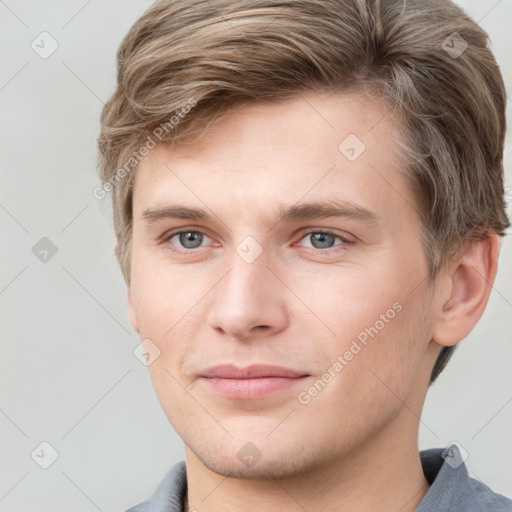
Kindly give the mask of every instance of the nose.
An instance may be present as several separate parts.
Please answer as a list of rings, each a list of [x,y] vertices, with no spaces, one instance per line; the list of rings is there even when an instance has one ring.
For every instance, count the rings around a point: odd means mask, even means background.
[[[267,337],[279,333],[287,327],[290,317],[287,306],[287,297],[286,288],[267,264],[267,260],[262,253],[255,261],[247,262],[234,251],[231,262],[231,269],[214,289],[212,305],[208,315],[208,323],[211,328],[224,336],[246,341],[255,338]]]

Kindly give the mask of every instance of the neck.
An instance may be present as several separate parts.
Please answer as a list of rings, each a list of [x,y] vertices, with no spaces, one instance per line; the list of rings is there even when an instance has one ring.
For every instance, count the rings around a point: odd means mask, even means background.
[[[185,510],[193,510],[213,512],[233,512],[241,510],[253,512],[269,509],[293,511],[323,512],[345,510],[353,512],[368,512],[376,510],[383,512],[413,512],[423,498],[429,487],[422,470],[417,443],[418,420],[408,409],[404,408],[396,419],[364,445],[326,464],[320,464],[312,470],[283,480],[252,480],[226,477],[209,470],[188,447],[185,448],[188,486],[188,501]],[[411,426],[415,434],[411,436]]]

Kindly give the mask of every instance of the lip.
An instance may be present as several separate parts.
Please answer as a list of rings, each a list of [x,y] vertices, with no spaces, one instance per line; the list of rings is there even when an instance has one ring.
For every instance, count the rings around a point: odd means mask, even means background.
[[[242,368],[232,365],[219,365],[207,369],[201,373],[200,378],[211,391],[227,398],[242,400],[253,400],[266,398],[284,392],[302,381],[310,375],[284,367],[269,365],[253,365]]]
[[[218,365],[207,369],[201,373],[200,377],[231,379],[245,379],[271,377],[293,378],[305,376],[305,372],[299,372],[285,367],[270,365],[257,364],[242,368],[236,366],[231,364],[227,364],[223,365]]]

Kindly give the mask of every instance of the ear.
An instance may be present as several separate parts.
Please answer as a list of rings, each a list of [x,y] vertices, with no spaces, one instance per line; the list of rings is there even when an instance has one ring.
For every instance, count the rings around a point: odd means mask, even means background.
[[[449,346],[454,345],[466,337],[474,327],[480,318],[486,306],[496,276],[499,251],[499,236],[494,232],[490,232],[487,238],[474,241],[468,241],[458,252],[443,270],[440,279],[444,281],[441,287],[443,291],[438,302],[439,306],[433,334],[433,341],[442,346]]]
[[[138,333],[138,325],[137,314],[132,300],[130,288],[128,286],[127,291],[127,309],[130,323],[134,330]]]

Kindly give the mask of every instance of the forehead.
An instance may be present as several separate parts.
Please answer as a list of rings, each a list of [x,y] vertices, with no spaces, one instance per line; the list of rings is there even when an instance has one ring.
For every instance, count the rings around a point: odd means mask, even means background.
[[[134,208],[138,210],[176,200],[190,202],[197,206],[207,198],[206,206],[220,202],[247,215],[251,213],[248,205],[295,203],[304,199],[317,200],[326,196],[362,203],[362,207],[382,207],[393,202],[403,207],[412,202],[401,169],[400,153],[395,142],[400,135],[400,127],[380,101],[356,94],[321,94],[309,93],[285,101],[254,104],[228,114],[212,125],[198,137],[182,142],[174,148],[157,147],[144,158],[137,169],[134,188]]]
[[[179,142],[169,151],[175,156],[183,158],[222,158],[223,149],[229,149],[227,155],[231,162],[238,147],[242,147],[245,154],[250,146],[257,152],[260,147],[285,150],[289,159],[294,151],[299,154],[306,149],[310,152],[314,145],[316,157],[323,153],[326,158],[334,152],[344,154],[339,145],[348,135],[356,135],[371,152],[373,143],[378,139],[380,144],[397,137],[401,131],[398,122],[389,108],[382,99],[352,92],[342,93],[317,93],[309,91],[299,94],[295,97],[277,101],[260,102],[240,107],[222,116],[199,135]],[[356,160],[350,154],[345,153],[351,162]],[[229,138],[229,147],[222,147]]]

